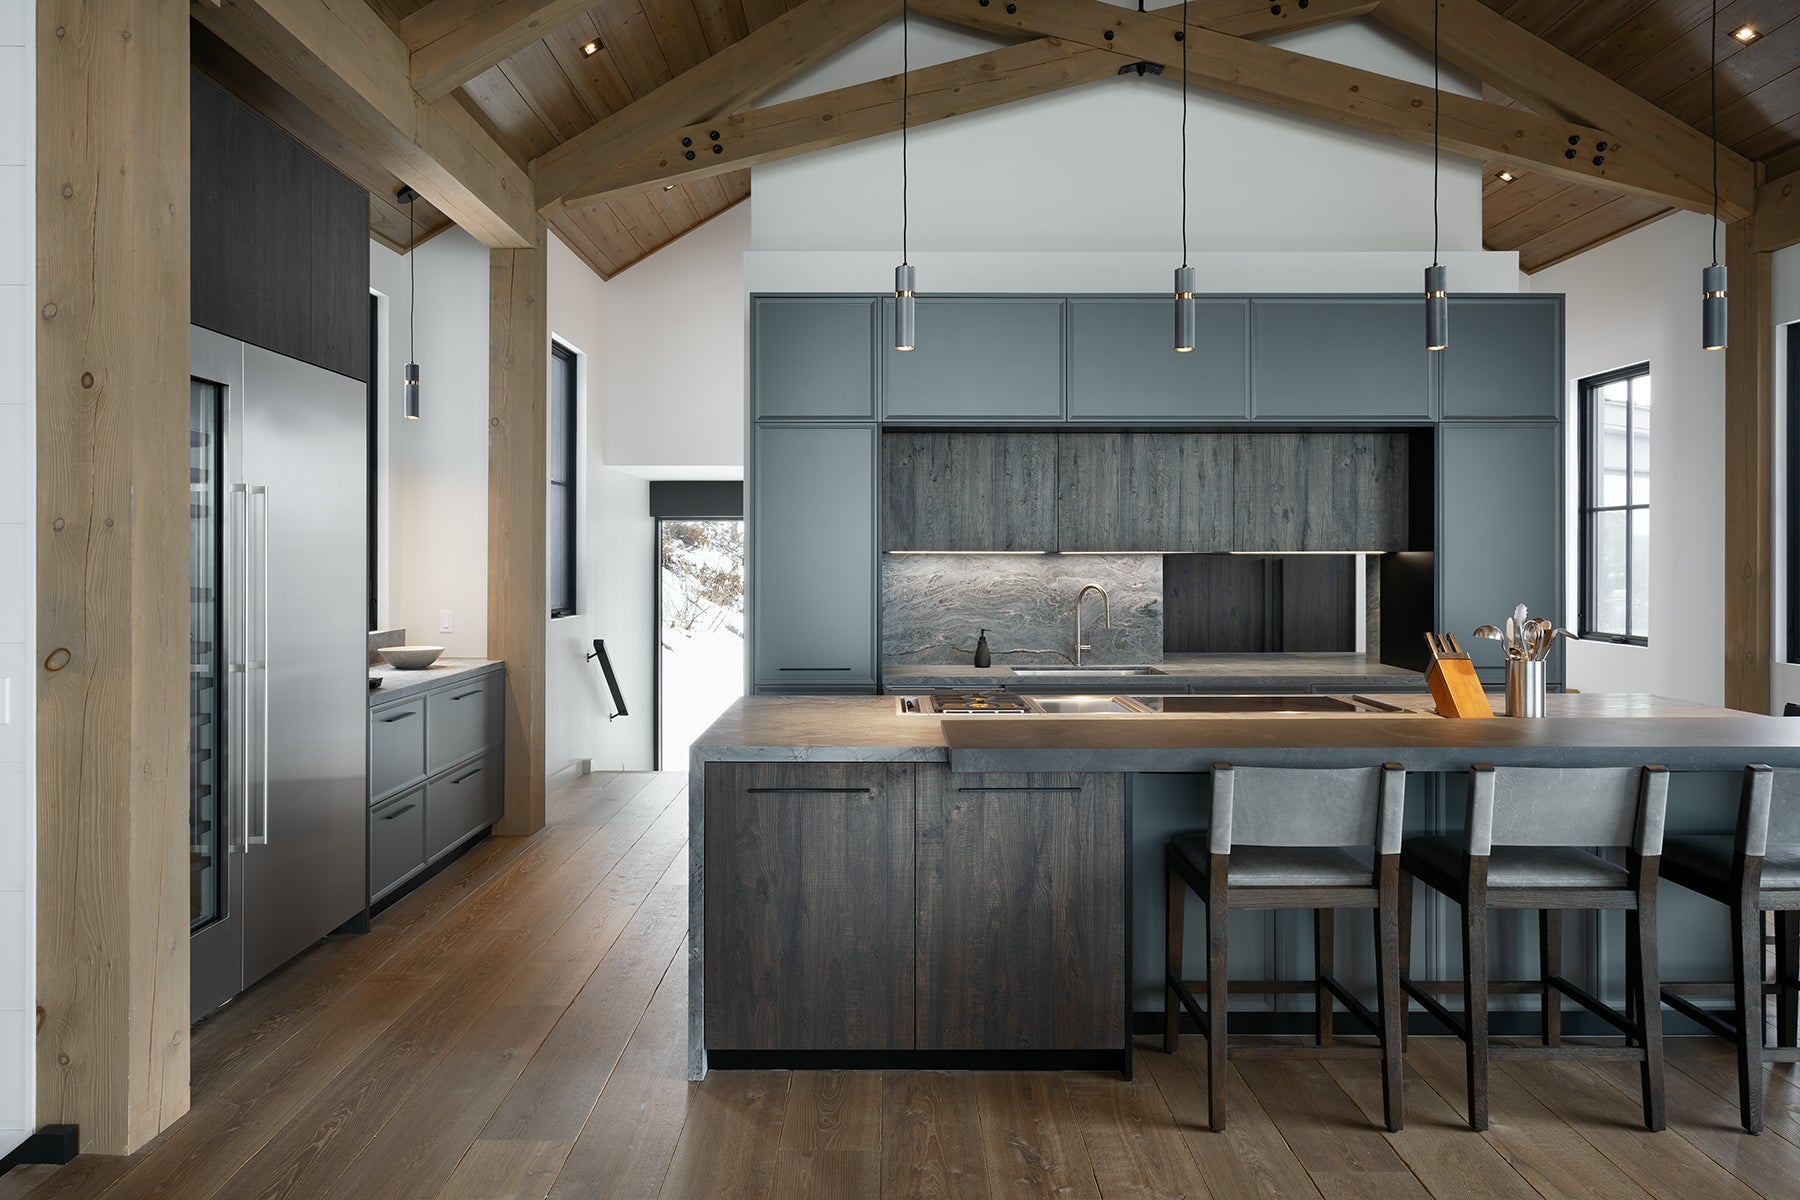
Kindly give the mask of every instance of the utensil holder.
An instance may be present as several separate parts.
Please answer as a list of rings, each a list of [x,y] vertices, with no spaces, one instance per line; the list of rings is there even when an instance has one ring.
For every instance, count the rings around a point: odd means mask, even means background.
[[[1547,684],[1546,663],[1542,660],[1513,659],[1506,664],[1506,712],[1509,717],[1539,718],[1546,715],[1546,698]]]

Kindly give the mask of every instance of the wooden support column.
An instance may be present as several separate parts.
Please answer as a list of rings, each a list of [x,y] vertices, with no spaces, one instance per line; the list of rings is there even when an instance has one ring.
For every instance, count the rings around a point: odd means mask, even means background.
[[[490,426],[488,516],[488,655],[506,660],[504,811],[495,833],[519,836],[537,831],[545,823],[545,678],[548,607],[547,568],[547,371],[549,350],[545,231],[540,219],[534,248],[490,251]]]
[[[1770,665],[1773,645],[1772,610],[1773,431],[1771,381],[1771,254],[1756,251],[1756,218],[1747,218],[1726,227],[1726,253],[1730,302],[1725,371],[1725,705],[1759,713],[1770,709]],[[1695,324],[1698,328],[1698,299],[1695,295]]]
[[[188,687],[189,9],[185,0],[41,1],[37,6],[37,367],[38,962],[37,1121],[80,1125],[82,1150],[122,1155],[143,1145],[188,1110]]]

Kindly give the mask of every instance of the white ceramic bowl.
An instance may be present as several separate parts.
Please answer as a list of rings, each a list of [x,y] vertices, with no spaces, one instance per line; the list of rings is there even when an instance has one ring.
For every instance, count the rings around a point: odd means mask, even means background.
[[[430,667],[444,652],[444,646],[396,646],[392,647],[379,648],[377,652],[394,668],[405,670],[416,670]]]

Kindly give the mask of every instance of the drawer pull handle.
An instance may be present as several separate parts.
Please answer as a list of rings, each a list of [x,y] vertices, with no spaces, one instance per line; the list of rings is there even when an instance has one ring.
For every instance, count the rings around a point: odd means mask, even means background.
[[[477,767],[466,774],[450,781],[453,786],[463,783],[481,773],[482,768]]]
[[[777,669],[783,672],[847,672],[853,669],[847,666],[835,666],[833,667],[782,667]]]
[[[403,815],[416,807],[416,803],[409,803],[392,812],[382,815],[381,819],[385,821],[393,820]]]
[[[390,717],[381,718],[380,723],[394,723],[417,715],[417,710],[409,710]]]
[[[481,695],[485,692],[485,688],[477,688],[473,690],[451,696],[450,698],[457,701]]]

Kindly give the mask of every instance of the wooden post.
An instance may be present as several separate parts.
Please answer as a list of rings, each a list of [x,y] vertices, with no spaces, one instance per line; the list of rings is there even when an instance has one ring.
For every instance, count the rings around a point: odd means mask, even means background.
[[[1733,223],[1725,230],[1730,297],[1725,392],[1725,705],[1758,713],[1769,711],[1772,644],[1772,602],[1773,436],[1771,382],[1771,254],[1756,251],[1755,217]],[[1698,299],[1695,295],[1695,325],[1698,329]]]
[[[79,1124],[82,1150],[121,1154],[143,1145],[188,1109],[188,636],[189,12],[186,0],[43,1],[37,5],[37,322],[38,944],[38,1122]]]
[[[545,671],[548,606],[547,567],[547,372],[549,349],[545,233],[540,219],[534,248],[490,251],[490,425],[488,519],[488,655],[506,660],[504,809],[495,833],[523,836],[542,828],[545,820]]]

